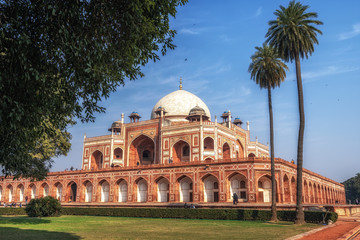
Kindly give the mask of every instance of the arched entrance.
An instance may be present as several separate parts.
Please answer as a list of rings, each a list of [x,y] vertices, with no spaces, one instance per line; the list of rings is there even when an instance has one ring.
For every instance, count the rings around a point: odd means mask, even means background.
[[[305,179],[303,186],[303,203],[308,203],[308,195],[309,197],[308,185]]]
[[[62,194],[62,188],[63,188],[61,183],[59,182],[54,185],[56,190],[56,191],[55,195],[57,200],[61,201],[62,199],[61,200]]]
[[[110,185],[109,184],[107,181],[103,181],[101,184],[101,202],[108,202],[109,200]]]
[[[34,185],[33,183],[29,185],[30,193],[30,199],[34,199],[36,196],[36,188],[35,183]]]
[[[67,193],[66,198],[67,196],[67,201],[76,202],[77,192],[77,184],[74,182],[72,181],[68,184],[67,189]]]
[[[142,179],[140,179],[137,183],[137,201],[140,202],[146,202],[147,200],[147,196],[148,190],[147,192],[148,187],[147,189],[147,184],[146,180]]]
[[[242,202],[247,201],[247,187],[246,180],[245,176],[242,175],[237,173],[229,178],[230,188],[229,200],[231,200],[234,193],[236,193],[240,202],[241,200]]]
[[[169,200],[169,181],[165,178],[161,178],[157,183],[157,196],[158,202],[168,202]]]
[[[247,156],[250,158],[255,158],[255,154],[253,153],[251,153]]]
[[[296,202],[296,181],[294,177],[292,177],[291,180],[291,194],[292,198],[291,200],[292,202]]]
[[[8,191],[8,202],[12,202],[14,200],[13,197],[13,186],[12,185],[8,185],[7,189]]]
[[[213,151],[214,149],[214,142],[213,138],[209,137],[206,137],[204,140],[204,151]]]
[[[128,189],[128,185],[126,181],[125,180],[121,180],[118,185],[118,201],[121,202],[127,202]]]
[[[154,164],[155,162],[155,145],[153,140],[147,136],[143,135],[141,135],[134,139],[130,145],[129,158],[130,159],[129,164],[131,166],[135,166],[141,164],[141,165],[145,165]]]
[[[224,143],[223,148],[223,159],[230,159],[230,147],[228,143]]]
[[[115,148],[114,151],[114,159],[118,160],[122,160],[123,158],[123,150],[120,148]]]
[[[87,202],[92,202],[93,190],[93,184],[89,181],[85,181],[83,185],[84,185],[84,201]]]
[[[269,176],[262,176],[258,181],[258,196],[259,202],[271,202],[271,195],[272,191],[271,186],[271,181]]]
[[[20,186],[19,184],[17,188],[18,190],[18,195],[19,193],[18,197],[19,195],[18,199],[20,202],[24,201],[24,187],[21,183]]]
[[[312,186],[312,185],[309,181],[309,203],[313,203],[314,201],[314,194]]]
[[[43,183],[41,186],[40,191],[40,195],[41,197],[45,197],[49,195],[49,185],[47,183]]]
[[[188,177],[182,177],[182,178],[178,180],[179,184],[179,193],[180,197],[179,201],[182,202],[192,202],[193,200],[193,185],[192,180]]]
[[[173,163],[182,162],[189,162],[190,158],[190,147],[188,143],[184,141],[181,140],[179,141],[173,145],[172,152]]]
[[[216,177],[212,175],[209,175],[203,179],[204,191],[204,202],[218,202],[219,200],[219,187],[218,181]]]
[[[244,149],[240,141],[238,140],[236,140],[236,158],[244,158]]]
[[[286,203],[290,203],[291,201],[290,186],[290,182],[288,177],[285,173],[283,180],[284,190],[284,202]]]
[[[2,186],[0,186],[0,201],[2,201],[2,195],[3,191]]]
[[[91,155],[91,169],[94,170],[102,169],[103,167],[103,155],[101,151],[97,150]]]

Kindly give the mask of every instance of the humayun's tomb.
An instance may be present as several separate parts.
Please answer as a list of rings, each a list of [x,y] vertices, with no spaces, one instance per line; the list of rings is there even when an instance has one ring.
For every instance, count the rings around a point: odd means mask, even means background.
[[[82,170],[70,171],[50,172],[45,180],[34,182],[24,179],[14,180],[10,177],[0,177],[0,202],[25,202],[25,198],[30,199],[50,195],[58,199],[63,203],[94,204],[102,205],[106,202],[119,206],[139,202],[153,203],[158,202],[178,203],[183,202],[198,204],[216,202],[224,203],[231,202],[233,193],[237,193],[240,202],[254,205],[271,201],[271,189],[269,147],[256,141],[250,141],[249,123],[243,129],[241,120],[236,118],[232,122],[231,111],[225,111],[219,120],[211,121],[210,111],[205,103],[195,95],[182,89],[180,84],[180,89],[165,96],[156,103],[152,110],[150,120],[140,121],[141,116],[136,112],[130,113],[130,123],[125,123],[123,113],[120,120],[113,123],[109,129],[110,135],[91,137],[84,136],[82,164]],[[305,169],[303,173],[303,204],[345,204],[345,190],[342,184]],[[296,164],[276,157],[275,162],[277,185],[277,202],[281,204],[296,204]]]

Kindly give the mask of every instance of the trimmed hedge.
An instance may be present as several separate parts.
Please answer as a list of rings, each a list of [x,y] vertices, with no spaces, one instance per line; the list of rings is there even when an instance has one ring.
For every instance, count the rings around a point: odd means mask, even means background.
[[[140,217],[157,218],[174,218],[197,219],[209,219],[244,220],[255,220],[268,221],[271,217],[271,212],[267,210],[230,209],[195,209],[173,208],[96,208],[66,207],[62,207],[62,215],[79,215],[102,216]],[[322,223],[324,218],[326,223],[330,220],[336,222],[338,215],[334,212],[315,212],[305,211],[305,220],[309,223]],[[9,207],[5,208],[0,208],[0,215],[26,215],[24,208],[12,208]],[[277,211],[278,219],[282,221],[294,221],[296,215],[296,211]]]
[[[0,216],[3,215],[26,215],[25,208],[21,208],[15,207],[17,208],[11,207],[1,207],[0,210]]]
[[[271,212],[268,210],[233,209],[196,209],[174,208],[81,208],[76,207],[76,208],[62,208],[62,214],[67,215],[80,215],[103,216],[139,217],[160,218],[173,218],[196,219],[206,219],[229,220],[255,220],[268,221],[271,217]],[[305,221],[311,223],[321,223],[325,220],[326,224],[330,220],[336,222],[338,215],[334,212],[315,212],[305,211]],[[295,221],[296,211],[277,211],[278,219],[282,221]]]

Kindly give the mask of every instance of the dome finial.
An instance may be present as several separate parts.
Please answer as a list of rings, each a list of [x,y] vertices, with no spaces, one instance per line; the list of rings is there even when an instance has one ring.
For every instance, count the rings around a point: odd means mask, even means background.
[[[180,84],[179,89],[182,90],[182,77],[180,77]]]

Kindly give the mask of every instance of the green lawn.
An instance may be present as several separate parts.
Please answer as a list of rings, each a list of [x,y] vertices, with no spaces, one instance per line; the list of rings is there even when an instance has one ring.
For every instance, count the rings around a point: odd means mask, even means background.
[[[45,239],[97,239],[99,240],[112,239],[194,239],[198,240],[205,239],[264,239],[268,240],[273,239],[283,239],[318,227],[321,225],[311,224],[306,224],[301,226],[297,226],[288,222],[282,222],[278,224],[250,221],[220,220],[196,220],[174,219],[129,218],[125,217],[75,216],[66,216],[46,218],[30,218],[26,216],[0,216],[0,239],[34,239],[38,240]]]

